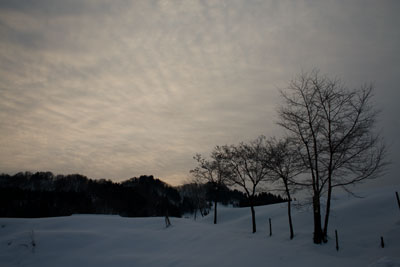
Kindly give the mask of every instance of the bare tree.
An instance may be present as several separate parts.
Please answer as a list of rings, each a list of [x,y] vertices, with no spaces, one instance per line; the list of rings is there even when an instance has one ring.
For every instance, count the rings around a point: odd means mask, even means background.
[[[206,199],[206,192],[204,184],[200,184],[195,181],[191,181],[190,183],[183,184],[183,185],[179,187],[179,190],[182,198],[185,204],[189,206],[190,210],[188,211],[193,212],[194,216],[194,220],[196,220],[197,216],[197,212],[199,212],[202,217],[206,215],[208,212],[209,207],[208,207]],[[189,202],[190,203],[185,203],[185,201]]]
[[[288,217],[290,233],[290,239],[293,239],[294,233],[291,213],[291,209],[292,193],[297,189],[297,185],[293,181],[295,177],[304,172],[304,167],[301,163],[296,149],[291,142],[290,138],[286,138],[279,140],[274,139],[276,138],[270,138],[267,142],[267,166],[270,171],[270,175],[275,181],[279,181],[281,184],[288,200]]]
[[[245,192],[250,204],[252,219],[252,230],[254,234],[256,231],[256,224],[254,204],[254,197],[260,188],[260,184],[268,179],[268,170],[266,162],[265,143],[266,140],[264,136],[261,136],[255,140],[247,144],[243,143],[237,146],[232,145],[230,146],[223,146],[220,151],[223,155],[223,157],[227,164],[226,166],[230,169],[230,179],[232,183],[242,188]]]
[[[211,154],[211,160],[207,160],[200,155],[201,154],[196,154],[194,157],[198,164],[196,168],[190,171],[195,180],[201,183],[205,183],[206,182],[211,183],[214,188],[214,192],[213,196],[214,200],[214,224],[217,224],[217,209],[218,195],[222,187],[229,182],[229,176],[228,169],[224,165],[224,161],[220,152],[220,147],[217,146]]]
[[[372,105],[372,96],[373,86],[363,86],[359,89],[350,90],[344,86],[339,79],[331,79],[326,76],[320,75],[317,70],[310,73],[303,73],[291,82],[286,90],[281,91],[284,102],[279,111],[280,120],[278,124],[288,130],[292,139],[296,141],[304,165],[310,174],[308,179],[298,183],[312,188],[314,224],[314,243],[326,242],[332,194],[334,188],[339,187],[349,190],[348,186],[355,184],[369,178],[375,178],[380,172],[384,165],[385,147],[380,136],[373,131],[378,113]],[[324,226],[322,229],[321,210],[321,200],[322,196],[326,196],[326,205]]]

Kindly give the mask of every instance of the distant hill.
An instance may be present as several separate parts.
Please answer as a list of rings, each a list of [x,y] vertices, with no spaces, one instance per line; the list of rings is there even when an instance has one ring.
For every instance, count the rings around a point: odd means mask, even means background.
[[[14,175],[0,174],[0,217],[24,217],[28,218],[41,217],[66,216],[73,214],[116,214],[128,217],[135,217],[170,216],[180,217],[184,213],[191,213],[195,211],[193,198],[194,194],[184,190],[185,186],[173,187],[151,175],[145,175],[118,183],[103,179],[97,180],[90,179],[80,174],[55,175],[51,172],[20,172]],[[240,191],[224,188],[219,201],[224,204],[231,204],[235,206],[246,206],[246,199]],[[212,186],[205,184],[200,187],[204,193],[203,206],[205,216],[210,206],[212,195]],[[268,194],[260,194],[257,199],[257,204],[269,204],[286,201],[280,197]]]

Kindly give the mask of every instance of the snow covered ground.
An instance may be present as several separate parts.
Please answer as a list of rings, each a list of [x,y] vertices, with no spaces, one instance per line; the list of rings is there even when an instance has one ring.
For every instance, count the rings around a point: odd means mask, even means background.
[[[219,225],[212,225],[212,215],[198,220],[171,218],[172,227],[165,228],[164,218],[124,218],[117,216],[89,215],[77,215],[69,217],[29,219],[0,218],[0,266],[66,266],[70,267],[97,266],[232,266],[360,266],[379,267],[400,266],[400,210],[396,203],[395,192],[399,188],[381,188],[360,193],[365,197],[361,199],[351,197],[343,194],[334,201],[330,225],[330,241],[323,245],[313,245],[312,240],[312,217],[309,209],[294,210],[293,218],[295,230],[295,238],[290,241],[285,203],[256,208],[258,230],[256,234],[251,234],[250,208],[234,208],[220,207],[219,212]],[[334,229],[338,229],[340,251],[335,250]],[[268,218],[272,218],[273,236],[269,237]],[[384,238],[385,248],[380,247],[380,236]]]

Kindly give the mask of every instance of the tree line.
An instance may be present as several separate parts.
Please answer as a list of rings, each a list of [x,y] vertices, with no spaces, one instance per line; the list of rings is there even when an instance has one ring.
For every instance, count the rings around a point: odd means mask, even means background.
[[[216,192],[224,186],[239,188],[244,192],[250,208],[252,231],[256,233],[255,206],[257,194],[274,190],[280,190],[288,200],[287,203],[290,238],[294,238],[294,229],[291,216],[291,202],[293,193],[301,189],[309,198],[312,206],[314,227],[313,240],[316,245],[328,241],[328,228],[332,197],[338,188],[351,192],[352,186],[369,179],[378,177],[384,171],[386,151],[383,139],[375,128],[379,111],[373,107],[373,85],[364,85],[357,89],[349,89],[338,79],[333,79],[315,70],[309,73],[302,73],[292,80],[285,89],[280,90],[282,102],[278,109],[278,124],[285,131],[282,138],[260,136],[253,141],[230,145],[216,146],[207,158],[199,154],[194,156],[197,166],[189,172],[197,183],[214,183]],[[214,197],[214,223],[217,224],[217,197]],[[322,203],[327,203],[323,208]]]
[[[60,175],[55,175],[51,172],[21,172],[14,175],[0,174],[0,217],[24,217],[28,218],[39,217],[66,216],[73,214],[114,214],[129,217],[169,216],[180,217],[186,213],[191,213],[196,215],[200,212],[203,216],[209,213],[210,206],[209,202],[214,196],[213,186],[209,184],[201,185],[186,184],[178,187],[173,187],[151,175],[135,177],[119,183],[104,179],[94,180],[80,174]],[[241,192],[225,188],[219,196],[218,200],[223,204],[237,206],[246,206],[245,199]],[[280,197],[270,194],[259,199],[259,204],[267,204],[286,201]]]
[[[137,217],[155,216],[164,214],[167,205],[171,216],[180,216],[180,195],[175,189],[152,176],[142,176],[138,178],[133,178],[121,183],[116,183],[106,179],[93,180],[79,174],[63,175],[54,175],[50,172],[21,172],[12,176],[5,174],[0,175],[0,196],[1,200],[0,217],[38,217],[65,216],[78,213],[93,214],[118,214],[122,216]]]

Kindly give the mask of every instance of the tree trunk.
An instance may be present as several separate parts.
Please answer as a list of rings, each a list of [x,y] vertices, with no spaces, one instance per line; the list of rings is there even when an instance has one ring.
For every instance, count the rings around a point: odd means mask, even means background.
[[[327,236],[328,231],[328,227],[330,212],[331,200],[332,188],[331,183],[331,179],[329,179],[328,184],[328,191],[326,209],[325,218],[323,232],[323,239],[324,243],[327,243],[328,241]]]
[[[321,225],[321,214],[320,209],[321,211],[320,204],[320,200],[319,195],[314,195],[313,200],[313,205],[314,225],[314,231],[313,240],[315,244],[321,244],[321,243],[323,239],[323,233]]]
[[[217,202],[215,199],[214,204],[214,224],[217,224]]]
[[[201,207],[199,207],[199,211],[202,217],[204,217],[203,208]]]
[[[290,231],[290,239],[293,239],[294,235],[293,224],[292,225],[291,210],[291,196],[288,188],[286,184],[286,192],[288,199],[288,216]]]
[[[255,210],[253,204],[254,203],[251,203],[251,207],[252,221],[252,232],[255,233],[256,231],[256,225]]]

